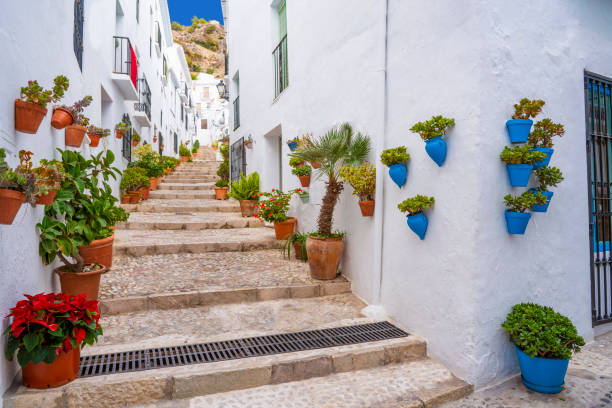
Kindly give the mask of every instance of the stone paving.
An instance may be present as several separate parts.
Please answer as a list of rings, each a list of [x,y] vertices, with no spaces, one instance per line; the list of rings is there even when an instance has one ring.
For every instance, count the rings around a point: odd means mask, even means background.
[[[210,190],[214,189],[214,183],[196,183],[192,184],[182,183],[174,183],[164,182],[158,185],[158,191],[163,190]]]
[[[127,222],[118,224],[118,229],[154,230],[152,229],[167,230],[190,230],[213,229],[246,228],[263,227],[263,222],[257,218],[251,217],[243,217],[239,214],[231,213],[207,213],[201,212],[177,215],[176,213],[161,213],[133,212]]]
[[[178,213],[201,212],[239,212],[240,208],[239,203],[234,200],[226,200],[224,201],[216,200],[171,199],[150,199],[136,204],[120,204],[126,211],[133,212],[137,211],[144,212],[165,212]]]

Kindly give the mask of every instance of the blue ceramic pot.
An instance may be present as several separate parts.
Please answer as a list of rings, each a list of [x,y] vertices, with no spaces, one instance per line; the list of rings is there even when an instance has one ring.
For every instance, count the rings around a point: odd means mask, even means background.
[[[506,165],[510,183],[514,187],[522,187],[527,186],[531,173],[533,169],[533,165],[529,164],[508,164]]]
[[[397,163],[389,167],[389,174],[393,181],[401,188],[405,184],[407,177],[407,166],[403,163]]]
[[[292,141],[287,143],[291,151],[295,151],[298,147],[299,146],[297,142]]]
[[[534,205],[531,210],[533,212],[547,212],[548,207],[550,203],[552,197],[554,193],[550,191],[540,191],[540,193],[541,193],[546,196],[547,199],[546,204],[542,205]],[[536,195],[539,191],[538,190],[534,189],[529,189]]]
[[[414,215],[407,215],[407,223],[413,232],[418,235],[421,240],[423,240],[425,236],[428,225],[428,220],[426,216],[421,212]]]
[[[515,346],[518,360],[521,371],[522,379],[523,384],[528,388],[537,392],[548,394],[555,394],[561,392],[563,388],[565,375],[568,367],[569,359],[552,359],[536,357],[532,358]]]
[[[527,142],[528,137],[530,133],[531,128],[533,124],[533,121],[529,119],[513,119],[507,121],[506,124],[511,143],[523,143]]]
[[[508,233],[513,234],[524,234],[529,221],[531,217],[531,213],[527,213],[513,212],[506,210],[505,213],[505,217],[507,225],[507,229]]]
[[[425,148],[427,153],[438,166],[442,166],[444,163],[447,151],[447,147],[446,143],[442,138],[442,136],[438,136],[425,141],[426,145]]]
[[[300,196],[300,198],[303,204],[304,203],[308,203],[309,201],[309,197],[308,195],[306,196]]]
[[[546,166],[548,166],[550,162],[552,154],[554,153],[554,149],[548,148],[535,148],[531,150],[534,151],[539,151],[545,153],[547,156],[545,160],[534,163],[534,169],[537,169]]]

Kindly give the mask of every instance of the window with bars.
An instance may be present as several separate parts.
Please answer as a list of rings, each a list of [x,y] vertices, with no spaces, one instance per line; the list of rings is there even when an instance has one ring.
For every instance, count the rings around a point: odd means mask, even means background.
[[[139,14],[140,4],[140,0],[136,0],[136,20],[138,24],[139,22]]]
[[[129,163],[131,160],[131,156],[132,142],[131,138],[133,130],[130,125],[130,129],[126,131],[122,139],[122,157],[126,159]],[[124,114],[122,118],[122,122],[127,123],[125,124],[131,125],[131,121],[128,114]]]
[[[84,0],[75,0],[74,5],[74,18],[73,41],[73,46],[74,52],[80,69],[82,72],[83,60],[83,39],[84,9]]]
[[[279,36],[280,40],[273,52],[274,65],[275,69],[275,91],[274,98],[278,97],[288,86],[288,67],[287,26],[286,5],[286,1],[283,0],[278,9],[279,27]]]
[[[178,153],[178,137],[176,133],[174,133],[174,152],[175,154]]]

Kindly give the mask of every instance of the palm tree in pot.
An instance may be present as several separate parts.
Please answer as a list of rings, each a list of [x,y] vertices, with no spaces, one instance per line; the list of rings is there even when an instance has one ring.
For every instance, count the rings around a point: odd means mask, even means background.
[[[326,178],[326,191],[322,201],[318,222],[318,232],[310,235],[306,242],[309,266],[312,277],[316,279],[335,279],[344,248],[342,233],[332,232],[334,208],[344,187],[339,175],[339,170],[344,166],[358,166],[367,158],[370,151],[370,141],[369,137],[358,132],[356,134],[350,124],[344,123],[338,127],[331,129],[327,133],[291,154],[291,156],[305,161],[322,163],[319,169],[315,169],[316,178]]]

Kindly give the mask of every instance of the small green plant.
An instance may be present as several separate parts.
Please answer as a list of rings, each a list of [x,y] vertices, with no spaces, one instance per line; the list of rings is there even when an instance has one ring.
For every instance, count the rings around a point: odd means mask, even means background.
[[[197,72],[201,72],[201,68],[200,66],[196,64],[192,64],[192,71]]]
[[[289,161],[289,164],[290,166],[295,168],[304,164],[304,161],[295,157],[291,157]]]
[[[120,122],[115,125],[115,130],[122,131],[127,131],[131,129],[131,125],[128,124],[124,122]]]
[[[546,103],[542,100],[531,100],[527,98],[522,98],[519,103],[514,105],[515,111],[511,119],[527,119],[534,118],[541,112],[542,108]]]
[[[225,144],[221,144],[219,147],[219,151],[223,157],[223,161],[219,165],[217,171],[217,175],[223,180],[227,183],[229,182],[229,146]]]
[[[306,241],[310,234],[308,233],[304,233],[294,232],[288,237],[281,250],[283,257],[291,258],[291,247],[296,244],[300,245],[300,253],[296,257],[303,261],[307,261],[308,259],[306,248]]]
[[[564,125],[555,123],[550,118],[546,118],[534,124],[534,128],[529,136],[527,143],[534,148],[552,148],[553,146],[552,138],[557,136],[560,137],[564,135],[565,132]]]
[[[564,180],[562,173],[558,168],[545,166],[536,170],[536,174],[539,182],[537,189],[539,191],[547,191],[551,187],[556,187],[560,182]]]
[[[302,167],[296,167],[292,170],[292,174],[293,174],[299,177],[307,176],[311,175],[312,171],[312,167],[309,165],[305,165]]]
[[[225,188],[229,186],[228,182],[224,180],[217,180],[215,184],[216,187],[221,188]]]
[[[533,151],[527,144],[522,146],[515,146],[510,149],[507,145],[500,155],[500,159],[507,164],[532,164],[536,162],[541,161],[546,159],[546,154],[542,152],[538,151]]]
[[[179,155],[182,157],[191,157],[191,153],[189,149],[187,147],[182,144],[179,147]]]
[[[198,78],[198,74],[196,73],[192,73],[194,72],[190,73],[190,76],[192,80],[197,80]]]
[[[535,205],[545,205],[547,201],[547,197],[540,192],[535,193],[529,190],[517,196],[513,196],[510,194],[504,196],[504,201],[506,206],[510,212],[518,212],[523,213],[531,209]]]
[[[193,152],[191,153],[195,153],[193,154],[197,153],[198,149],[194,146],[195,147],[192,147],[191,151]]]
[[[214,68],[210,67],[206,69],[206,73],[211,75],[214,74]]]
[[[395,164],[405,163],[410,159],[410,155],[406,151],[406,146],[397,146],[399,147],[387,149],[382,152],[380,157],[382,163],[389,167]]]
[[[365,160],[359,167],[346,166],[340,169],[339,176],[345,183],[347,183],[353,187],[353,195],[358,196],[360,201],[367,201],[374,200],[376,185],[376,169],[372,164]]]
[[[84,97],[80,100],[69,106],[65,105],[58,106],[70,112],[73,117],[75,126],[76,125],[87,127],[89,123],[89,118],[83,114],[84,108],[90,105],[93,100],[92,96],[89,95]]]
[[[65,92],[69,87],[69,81],[64,75],[60,75],[54,78],[54,85],[52,90],[46,90],[40,86],[36,80],[29,80],[27,86],[21,88],[21,98],[24,102],[36,104],[45,107],[51,102],[56,102],[63,98]]]
[[[106,137],[110,135],[110,129],[106,129],[98,127],[94,125],[91,125],[87,127],[87,133],[89,134],[93,134],[98,135],[101,137]]]
[[[585,345],[584,339],[578,333],[576,328],[568,317],[556,312],[552,308],[532,303],[522,303],[513,306],[511,311],[501,325],[508,334],[510,341],[531,358],[536,357],[552,359],[570,359],[573,353],[579,352],[581,347]]]
[[[260,201],[259,210],[254,216],[268,222],[277,223],[285,221],[289,218],[286,215],[289,209],[289,204],[293,194],[295,193],[295,189],[284,194],[281,190],[273,189],[269,192],[263,193],[261,195],[269,198],[266,200]]]
[[[419,122],[412,126],[411,131],[420,135],[423,140],[428,140],[445,134],[448,128],[453,127],[455,123],[454,119],[450,118],[446,118],[440,115],[434,116],[431,119],[424,122]]]
[[[216,28],[214,24],[208,24],[205,29],[205,32],[208,34],[212,34],[214,32]]]
[[[138,133],[134,132],[133,132],[131,137],[132,139],[132,141],[140,142],[141,141],[141,137]]]
[[[407,199],[398,204],[398,209],[404,213],[408,212],[410,216],[417,214],[421,212],[425,209],[433,206],[435,201],[434,197],[430,197],[419,195],[415,196]]]
[[[34,205],[36,201],[35,196],[43,190],[47,190],[40,185],[38,176],[32,168],[32,164],[30,160],[32,152],[22,150],[19,152],[20,164],[14,171],[10,169],[5,160],[6,154],[4,148],[0,148],[0,189],[5,189],[17,191],[26,194],[26,202]]]
[[[195,148],[199,149],[200,145],[200,144],[199,140],[195,140],[194,145]]]
[[[150,186],[150,182],[149,178],[146,173],[146,169],[139,167],[133,167],[126,169],[123,173],[120,184],[120,189],[125,192],[126,191],[137,191],[141,188],[147,188]]]
[[[238,200],[258,200],[260,195],[260,178],[258,172],[254,172],[245,177],[241,172],[241,178],[239,181],[235,181],[231,184],[231,188],[228,194],[231,198]]]
[[[171,23],[171,29],[175,31],[181,31],[183,30],[183,26],[179,23],[175,21]]]

